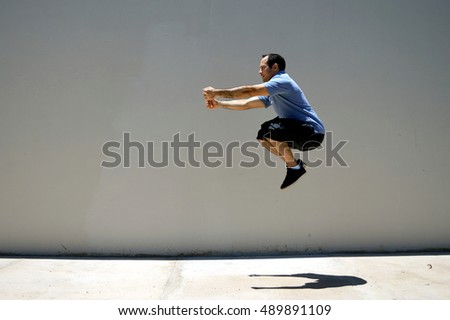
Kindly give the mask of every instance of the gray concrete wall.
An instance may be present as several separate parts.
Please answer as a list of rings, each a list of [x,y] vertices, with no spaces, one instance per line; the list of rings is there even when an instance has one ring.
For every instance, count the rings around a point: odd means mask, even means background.
[[[38,1],[0,0],[0,253],[33,254],[214,254],[344,251],[381,251],[450,248],[449,98],[449,1],[387,0],[378,1],[322,0],[294,1],[226,0],[158,1],[116,0]],[[311,153],[309,159],[322,165],[313,167],[296,186],[283,192],[278,189],[285,172],[280,161],[275,168],[263,162],[264,152],[259,148],[247,149],[262,160],[253,168],[242,168],[241,162],[254,161],[236,148],[216,159],[221,166],[214,168],[187,162],[185,168],[178,168],[176,149],[169,149],[169,166],[139,168],[138,147],[132,147],[130,167],[104,168],[101,163],[115,160],[101,152],[108,140],[122,143],[116,152],[125,157],[124,133],[129,133],[130,141],[154,144],[154,161],[162,160],[164,143],[195,136],[201,147],[180,149],[180,161],[202,161],[213,140],[225,147],[254,141],[260,123],[275,116],[272,109],[237,112],[204,109],[201,90],[206,85],[224,87],[261,82],[258,73],[260,54],[273,51],[286,56],[288,73],[297,80],[323,120],[330,134],[323,148]],[[338,151],[341,158],[329,156],[340,141],[349,141]]]

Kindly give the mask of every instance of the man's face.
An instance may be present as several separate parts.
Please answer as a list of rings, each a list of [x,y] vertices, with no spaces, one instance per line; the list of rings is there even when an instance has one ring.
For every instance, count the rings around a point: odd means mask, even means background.
[[[268,57],[265,57],[261,59],[260,64],[259,73],[262,78],[263,82],[267,82],[268,81],[278,72],[278,66],[279,65],[275,64],[271,67],[273,68],[269,68],[268,63]]]

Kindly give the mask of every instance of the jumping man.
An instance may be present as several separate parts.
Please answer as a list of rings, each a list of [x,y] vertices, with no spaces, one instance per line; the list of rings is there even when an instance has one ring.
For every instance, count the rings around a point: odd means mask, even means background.
[[[224,108],[234,110],[243,110],[273,106],[277,117],[262,124],[257,136],[260,144],[285,162],[287,170],[286,176],[282,184],[281,189],[288,187],[295,182],[306,172],[304,163],[300,159],[296,160],[293,155],[292,148],[302,151],[309,151],[320,146],[324,138],[325,130],[324,126],[306,98],[303,92],[297,84],[285,71],[286,64],[284,58],[278,54],[272,53],[263,55],[260,61],[259,73],[264,83],[253,85],[236,87],[229,89],[218,89],[210,86],[203,89],[206,106],[210,109]],[[232,100],[218,100],[217,97],[226,98]]]

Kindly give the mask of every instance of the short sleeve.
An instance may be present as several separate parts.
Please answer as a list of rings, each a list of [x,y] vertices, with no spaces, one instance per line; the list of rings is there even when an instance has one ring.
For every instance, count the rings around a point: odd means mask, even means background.
[[[289,81],[286,81],[282,79],[277,78],[275,79],[273,78],[267,82],[263,83],[271,96],[282,94],[288,92],[292,89],[292,87]]]
[[[271,104],[271,102],[268,96],[260,96],[257,98],[263,102],[266,108],[270,106]]]

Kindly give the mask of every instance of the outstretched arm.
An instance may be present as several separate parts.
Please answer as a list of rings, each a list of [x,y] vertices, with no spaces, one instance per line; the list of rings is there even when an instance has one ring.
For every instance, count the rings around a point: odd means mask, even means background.
[[[206,100],[211,100],[217,97],[227,98],[232,99],[239,99],[252,97],[259,96],[269,96],[269,93],[264,85],[265,84],[255,84],[257,85],[241,86],[229,89],[217,89],[210,86],[203,89],[203,93]]]
[[[233,100],[225,101],[213,99],[214,100],[205,100],[206,106],[210,109],[214,109],[223,108],[231,110],[244,110],[256,108],[264,108],[265,106],[263,102],[257,97],[252,97],[247,99]]]

